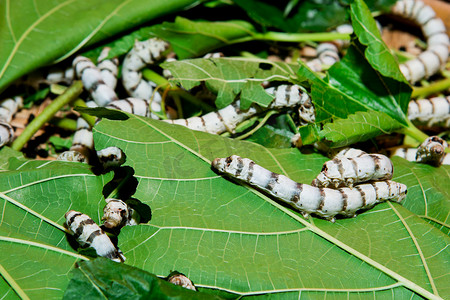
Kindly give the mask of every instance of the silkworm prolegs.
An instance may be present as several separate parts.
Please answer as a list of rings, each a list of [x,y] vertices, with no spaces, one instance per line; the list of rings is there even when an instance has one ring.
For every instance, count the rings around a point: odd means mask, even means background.
[[[379,181],[356,185],[353,189],[347,187],[336,189],[320,188],[309,185],[296,182],[285,176],[270,171],[260,166],[250,159],[233,155],[226,158],[216,158],[212,163],[212,167],[222,173],[246,182],[259,189],[290,205],[304,215],[314,214],[334,222],[336,215],[341,215],[347,217],[351,217],[355,215],[358,210],[369,208],[380,202],[391,200],[400,202],[405,198],[407,191],[406,185],[389,180],[383,181]]]

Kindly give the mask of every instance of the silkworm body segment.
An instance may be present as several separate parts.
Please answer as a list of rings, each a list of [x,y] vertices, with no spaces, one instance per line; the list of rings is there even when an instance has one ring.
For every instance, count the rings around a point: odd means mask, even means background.
[[[346,186],[351,187],[355,184],[372,180],[384,180],[391,179],[393,174],[393,166],[391,160],[386,156],[379,154],[365,154],[358,157],[352,158],[348,158],[344,157],[336,158],[325,163],[319,175],[313,180],[312,185],[319,187],[327,187],[331,185],[337,188],[341,186]]]
[[[274,173],[258,165],[249,159],[234,155],[227,158],[216,158],[212,163],[212,167],[223,173],[246,182],[289,204],[306,216],[312,213],[333,221],[336,215],[341,215],[349,217],[355,215],[358,210],[369,208],[378,203],[383,201],[392,200],[399,202],[405,198],[407,191],[406,185],[389,180],[357,185],[353,188],[345,188],[334,189],[314,187],[306,184],[298,183],[283,175]]]

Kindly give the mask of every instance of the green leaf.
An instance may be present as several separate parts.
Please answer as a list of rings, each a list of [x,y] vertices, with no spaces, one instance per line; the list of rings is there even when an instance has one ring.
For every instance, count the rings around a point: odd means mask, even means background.
[[[149,273],[133,267],[113,262],[105,258],[99,257],[92,261],[81,261],[72,272],[73,276],[68,286],[63,299],[67,300],[74,299],[108,299],[159,299],[163,300],[168,299],[220,299],[222,298],[194,291],[172,284]]]
[[[380,72],[383,76],[391,78],[403,83],[408,84],[405,78],[399,69],[397,61],[381,38],[381,35],[367,5],[361,0],[354,0],[350,6],[352,24],[355,33],[361,43],[366,46],[365,52],[365,56],[374,69]]]
[[[357,112],[346,119],[338,119],[331,123],[325,124],[322,131],[320,132],[320,136],[332,142],[331,147],[340,147],[353,144],[362,141],[364,141],[382,134],[389,134],[403,126],[400,123],[393,119],[383,112],[372,111],[370,112]]]
[[[233,154],[251,158],[269,170],[283,174],[299,182],[308,183],[318,174],[327,158],[317,154],[303,155],[296,149],[269,149],[256,144],[232,140],[140,117],[131,116],[126,121],[116,122],[103,119],[94,129],[95,144],[101,147],[116,145],[127,153],[127,164],[135,169],[135,175],[139,182],[135,196],[152,208],[153,216],[151,223],[122,229],[119,242],[129,264],[155,274],[164,275],[175,269],[185,274],[201,287],[213,288],[247,296],[269,293],[279,297],[333,297],[346,299],[350,296],[371,299],[375,296],[382,298],[408,298],[420,295],[427,298],[438,295],[444,298],[449,297],[448,282],[449,255],[446,249],[450,238],[397,203],[382,203],[354,218],[339,219],[335,224],[316,218],[306,220],[297,213],[255,190],[216,174],[209,165],[212,159]],[[423,201],[423,192],[412,188],[403,204],[407,206],[410,202]],[[410,173],[404,169],[394,160],[396,172]],[[449,189],[445,183],[435,183],[443,189]],[[404,175],[395,178],[401,182]]]
[[[244,109],[248,108],[253,102],[265,107],[273,100],[273,96],[266,93],[261,85],[264,81],[271,81],[275,80],[292,82],[295,78],[294,66],[285,63],[275,62],[259,59],[237,58],[215,58],[213,59],[190,59],[181,61],[167,62],[163,63],[162,67],[167,68],[174,77],[173,81],[188,90],[204,82],[208,88],[217,95],[216,104],[218,108],[222,108],[228,105],[234,101],[236,96],[240,94],[241,106]]]
[[[127,29],[135,27],[145,22],[168,13],[175,12],[188,7],[198,1],[191,0],[175,0],[170,2],[159,0],[152,1],[140,0],[106,0],[96,1],[93,5],[92,1],[58,0],[53,1],[41,0],[21,0],[11,1],[7,0],[0,3],[0,9],[3,13],[0,22],[0,39],[2,43],[0,50],[0,92],[4,90],[11,82],[37,68],[68,57],[83,47],[90,45],[110,37]]]
[[[362,46],[356,43],[350,46],[347,53],[341,61],[330,68],[327,78],[322,79],[308,68],[304,65],[299,69],[298,74],[300,80],[307,80],[311,82],[311,96],[316,109],[316,121],[320,122],[329,120],[332,118],[338,118],[345,119],[350,115],[360,111],[376,111],[385,113],[404,126],[408,126],[408,120],[404,112],[404,107],[407,107],[410,97],[411,89],[408,85],[382,75],[371,67],[362,53]]]
[[[79,163],[69,163],[54,161],[35,161],[18,158],[13,151],[2,148],[0,157],[6,155],[9,159],[8,171],[0,172],[0,248],[2,252],[0,259],[1,270],[0,274],[8,283],[8,288],[0,283],[0,297],[16,294],[20,296],[24,293],[31,299],[61,299],[70,278],[68,274],[77,260],[88,259],[73,250],[66,238],[65,230],[63,226],[65,213],[70,209],[79,210],[91,216],[95,221],[99,223],[104,200],[102,193],[103,186],[112,178],[111,174],[96,176],[91,172],[89,166]]]

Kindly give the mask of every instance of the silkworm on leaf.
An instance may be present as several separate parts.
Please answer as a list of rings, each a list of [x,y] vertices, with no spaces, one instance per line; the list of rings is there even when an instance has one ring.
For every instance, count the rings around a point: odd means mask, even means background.
[[[90,153],[86,154],[86,152],[81,152],[77,150],[72,150],[66,151],[62,153],[58,156],[57,160],[63,161],[76,162],[87,163],[93,165],[98,165],[105,171],[113,168],[121,166],[126,160],[126,156],[124,152],[120,148],[112,146],[94,152],[95,154]]]
[[[408,119],[412,121],[415,125],[422,125],[430,127],[436,126],[439,127],[450,128],[450,95],[445,97],[435,97],[428,99],[410,100],[408,107]]]
[[[70,232],[82,247],[90,247],[94,249],[99,256],[105,257],[117,262],[124,262],[125,258],[113,244],[108,236],[103,231],[88,215],[72,210],[71,210],[65,214],[66,222],[65,224]]]
[[[393,175],[393,166],[391,160],[386,156],[379,154],[365,154],[358,157],[350,158],[345,157],[335,158],[325,163],[319,175],[313,181],[311,185],[319,187],[326,187],[330,186],[336,188],[346,186],[352,188],[354,184],[370,181],[385,180],[391,179]]]
[[[171,283],[175,285],[181,286],[181,287],[195,291],[197,291],[197,289],[193,283],[188,277],[183,274],[176,271],[174,271],[170,273],[166,280]]]
[[[416,162],[416,159],[418,148],[407,148],[402,147],[394,149],[391,153],[391,157],[393,156],[397,156],[412,162]],[[450,165],[450,153],[444,153],[443,157],[441,161],[441,165]]]
[[[17,97],[5,99],[0,102],[0,147],[12,141],[14,137],[14,131],[10,123],[14,114],[23,106],[23,98],[20,96],[15,96]]]
[[[123,201],[119,199],[109,198],[105,200],[107,204],[105,206],[103,210],[104,214],[102,218],[104,222],[104,226],[109,229],[119,229],[126,225],[137,225],[139,222],[139,215],[130,207]]]
[[[118,68],[119,62],[118,58],[105,59],[110,53],[111,48],[107,47],[104,47],[101,52],[98,58],[98,62],[97,67],[99,69],[101,77],[106,85],[107,85],[113,90],[116,88],[118,72]]]
[[[314,214],[334,222],[336,215],[341,215],[347,217],[353,217],[359,209],[367,209],[380,202],[391,200],[400,202],[405,198],[407,191],[406,185],[389,180],[373,182],[357,185],[352,188],[345,188],[334,189],[313,187],[309,185],[296,182],[285,176],[270,171],[258,165],[250,159],[234,155],[226,158],[216,158],[212,163],[212,167],[220,172],[237,179],[244,181],[257,188],[290,205],[304,215]]]
[[[445,155],[445,150],[448,146],[447,142],[441,138],[437,136],[431,136],[424,141],[417,149],[416,157],[415,158],[417,162],[419,162],[437,166],[441,165]]]
[[[328,152],[328,156],[332,158],[356,158],[368,154],[364,151],[359,149],[348,147],[343,147],[345,148],[334,149],[330,149]]]
[[[187,119],[165,120],[166,122],[187,127],[193,130],[202,131],[214,134],[219,134],[227,131],[233,133],[238,124],[264,110],[260,106],[253,104],[249,109],[244,111],[240,109],[240,102],[238,99],[237,101],[217,111],[211,112],[200,117],[192,117]],[[310,98],[303,88],[297,85],[281,85],[277,87],[266,88],[266,92],[274,96],[274,100],[265,109],[280,109],[300,106],[306,103],[311,107]]]

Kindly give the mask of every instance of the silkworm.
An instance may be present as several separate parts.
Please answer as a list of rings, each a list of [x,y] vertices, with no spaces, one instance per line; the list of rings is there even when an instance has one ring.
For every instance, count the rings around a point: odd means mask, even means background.
[[[436,15],[432,8],[419,0],[402,0],[397,2],[392,9],[393,13],[411,20],[420,25],[423,33],[427,41],[427,49],[416,58],[408,61],[400,66],[400,70],[408,81],[414,83],[424,78],[429,77],[438,72],[445,64],[448,58],[449,52],[448,47],[450,44],[449,39],[446,33],[446,28],[443,22]]]
[[[149,107],[150,105],[148,100],[140,98],[133,98],[129,97],[131,98],[120,99],[122,100],[117,100],[107,105],[106,108],[115,109],[126,112],[136,115],[146,117],[150,117],[151,111],[150,113]]]
[[[82,247],[90,247],[94,249],[99,256],[105,257],[117,262],[124,262],[125,258],[113,244],[108,236],[103,231],[88,215],[72,210],[71,210],[65,214],[67,228]]]
[[[352,158],[348,158],[344,157],[336,158],[325,163],[320,173],[313,181],[311,185],[318,187],[326,187],[331,186],[335,188],[346,186],[352,188],[354,184],[370,181],[390,180],[393,175],[393,164],[389,158],[381,154],[365,154],[358,157]]]
[[[14,114],[22,107],[23,103],[23,99],[21,96],[17,96],[13,98],[7,98],[0,102],[0,147],[12,141],[14,137],[14,132],[13,128],[10,123]]]
[[[130,96],[137,98],[148,99],[148,100],[152,99],[151,107],[152,111],[161,111],[161,96],[156,91],[154,94],[154,87],[153,83],[146,81],[142,76],[141,69],[148,65],[153,63],[162,56],[162,52],[168,49],[169,44],[164,41],[157,38],[153,38],[145,41],[136,41],[133,48],[126,56],[123,62],[122,71],[122,79],[123,85]],[[156,115],[151,114],[151,118],[159,119]]]
[[[118,58],[105,59],[110,53],[111,48],[107,47],[104,47],[101,52],[98,58],[98,62],[97,67],[99,69],[101,77],[106,85],[110,86],[114,90],[117,84],[118,68],[119,62]]]
[[[436,126],[450,128],[450,95],[445,97],[435,97],[428,99],[410,100],[408,107],[408,119],[415,124],[420,125],[424,125],[429,127]]]
[[[176,272],[172,272],[167,278],[167,281],[175,285],[181,286],[181,287],[195,291],[197,291],[197,289],[193,283],[188,277],[181,273],[174,271]]]
[[[343,147],[345,148],[334,149],[330,149],[328,152],[328,156],[332,158],[357,158],[367,154],[365,151],[359,149],[348,147]]]
[[[325,42],[318,45],[317,50],[316,48],[317,54],[317,58],[316,58],[305,63],[311,70],[315,72],[319,72],[323,70],[325,66],[331,66],[340,60],[338,47],[334,44]]]
[[[401,147],[403,148],[398,148],[393,151],[391,155],[392,156],[397,156],[405,159],[412,162],[416,162],[416,159],[418,148],[405,148]],[[450,165],[450,154],[445,152],[441,161],[441,165]]]
[[[369,208],[380,202],[391,200],[400,202],[406,197],[407,189],[406,185],[389,180],[383,181],[378,181],[357,185],[352,188],[343,187],[338,189],[320,188],[311,186],[306,184],[298,183],[285,176],[270,171],[258,165],[250,159],[234,155],[227,158],[216,158],[212,163],[212,167],[220,172],[248,183],[257,188],[290,205],[304,215],[314,214],[334,222],[336,215],[341,215],[347,217],[351,217],[355,215],[358,210]]]
[[[120,148],[112,146],[96,151],[94,156],[92,153],[92,149],[88,149],[84,151],[82,149],[65,151],[58,156],[57,160],[63,161],[76,162],[87,163],[93,165],[99,165],[104,171],[109,170],[113,168],[121,166],[126,160],[126,155]],[[90,153],[86,154],[88,150]]]
[[[441,138],[437,136],[431,136],[424,141],[417,149],[416,157],[416,161],[419,162],[437,166],[441,165],[445,154],[445,150],[448,146],[447,142]]]
[[[200,117],[192,117],[187,119],[165,120],[166,122],[187,127],[193,130],[202,131],[214,134],[219,134],[227,131],[233,133],[237,125],[246,119],[260,112],[263,109],[256,105],[252,105],[248,110],[244,111],[240,109],[240,101],[238,100],[226,107],[217,111],[211,112]],[[274,96],[274,100],[269,105],[266,109],[279,109],[293,107],[308,103],[307,105],[312,106],[310,98],[303,88],[297,85],[281,85],[277,87],[267,88],[266,91]]]
[[[109,229],[119,229],[126,225],[137,225],[139,222],[139,215],[130,207],[123,201],[119,199],[109,198],[105,200],[107,204],[105,206],[103,210],[104,214],[102,218],[104,222],[104,226]]]
[[[73,66],[75,70],[77,77],[81,79],[86,90],[88,90],[97,105],[103,107],[110,103],[111,101],[118,100],[118,98],[113,88],[107,85],[104,81],[100,70],[94,64],[91,60],[85,57],[81,56],[77,56],[73,62]]]

